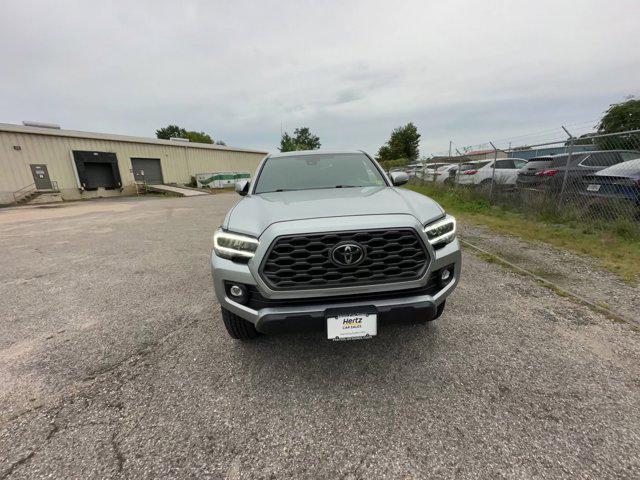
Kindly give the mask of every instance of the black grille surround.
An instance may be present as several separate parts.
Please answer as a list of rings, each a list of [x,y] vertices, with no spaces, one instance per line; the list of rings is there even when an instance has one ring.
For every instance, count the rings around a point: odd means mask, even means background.
[[[273,241],[260,266],[259,273],[269,288],[276,290],[298,290],[349,287],[403,282],[417,280],[423,276],[429,264],[429,254],[422,240],[413,228],[374,229],[287,235],[278,237]],[[346,266],[336,265],[331,258],[332,249],[337,245],[346,242],[358,243],[365,250],[366,259],[356,266]]]

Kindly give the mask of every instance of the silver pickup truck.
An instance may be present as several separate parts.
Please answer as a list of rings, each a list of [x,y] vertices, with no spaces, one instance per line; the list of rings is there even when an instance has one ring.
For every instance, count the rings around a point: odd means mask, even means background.
[[[235,189],[244,198],[229,211],[222,225],[215,233],[211,262],[215,292],[222,308],[222,318],[229,334],[235,339],[252,339],[263,333],[309,330],[324,331],[329,339],[342,340],[374,337],[385,323],[393,321],[422,323],[437,319],[444,311],[446,297],[452,293],[459,279],[461,260],[460,248],[456,235],[456,221],[433,200],[410,190],[395,188],[407,182],[407,175],[401,172],[386,174],[374,159],[360,151],[334,152],[316,150],[273,154],[262,160],[252,181],[240,181]]]

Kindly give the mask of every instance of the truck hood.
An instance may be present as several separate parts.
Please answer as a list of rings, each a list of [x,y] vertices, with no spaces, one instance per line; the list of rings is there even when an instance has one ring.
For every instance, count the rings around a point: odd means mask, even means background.
[[[223,224],[225,229],[258,237],[273,223],[318,218],[390,214],[410,214],[424,224],[435,220],[443,215],[444,211],[436,202],[425,196],[409,190],[390,187],[360,187],[362,188],[323,189],[277,192],[246,196],[227,215]]]

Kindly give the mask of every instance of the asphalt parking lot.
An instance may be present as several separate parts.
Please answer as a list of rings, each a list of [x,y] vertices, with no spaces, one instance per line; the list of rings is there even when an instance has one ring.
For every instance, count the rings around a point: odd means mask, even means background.
[[[638,478],[640,474],[640,333],[628,324],[616,323],[529,280],[465,252],[462,281],[440,320],[427,326],[395,325],[381,330],[377,339],[335,344],[314,333],[264,337],[252,343],[235,342],[226,335],[212,291],[208,258],[214,229],[237,198],[232,193],[192,198],[125,198],[69,204],[52,208],[0,209],[0,479],[9,478],[365,478]]]

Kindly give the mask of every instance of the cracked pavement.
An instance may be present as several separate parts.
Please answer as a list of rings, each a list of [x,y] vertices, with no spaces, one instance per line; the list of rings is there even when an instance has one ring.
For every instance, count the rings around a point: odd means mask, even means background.
[[[235,342],[226,335],[212,290],[208,260],[212,233],[236,198],[232,193],[191,198],[123,198],[67,204],[52,208],[34,207],[0,210],[0,386],[0,479],[37,478],[479,478],[638,478],[640,474],[640,351],[637,328],[612,321],[521,276],[465,252],[462,279],[442,318],[429,326],[393,325],[381,329],[378,337],[370,341],[331,343],[318,334],[297,334],[263,337],[252,343]]]

